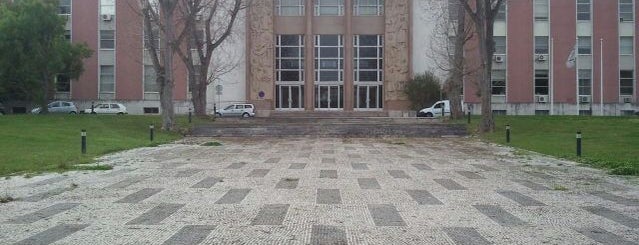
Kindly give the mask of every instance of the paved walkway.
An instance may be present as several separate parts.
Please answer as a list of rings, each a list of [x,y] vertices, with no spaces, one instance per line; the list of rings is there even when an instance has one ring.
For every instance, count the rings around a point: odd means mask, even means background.
[[[17,197],[17,201],[0,205],[0,244],[11,244],[252,244],[598,244],[635,244],[639,239],[639,191],[636,178],[624,179],[607,176],[599,171],[574,166],[570,163],[537,156],[513,156],[508,150],[467,139],[285,139],[221,140],[223,146],[209,147],[181,144],[134,150],[105,157],[101,162],[116,166],[112,172],[78,172],[40,176],[29,179],[18,177],[0,181],[0,193]]]

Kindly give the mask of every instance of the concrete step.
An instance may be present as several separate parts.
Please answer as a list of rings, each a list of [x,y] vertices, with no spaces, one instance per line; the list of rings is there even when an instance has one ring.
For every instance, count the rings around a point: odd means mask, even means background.
[[[217,118],[214,124],[223,125],[247,125],[245,124],[260,125],[287,124],[423,124],[440,123],[441,120],[433,118],[401,118],[379,117],[352,117],[348,118],[344,117],[274,117],[272,118]]]
[[[383,111],[273,111],[270,115],[271,118],[278,118],[282,117],[287,118],[307,117],[314,118],[343,118],[360,117],[358,118],[367,117],[388,117],[388,113]]]

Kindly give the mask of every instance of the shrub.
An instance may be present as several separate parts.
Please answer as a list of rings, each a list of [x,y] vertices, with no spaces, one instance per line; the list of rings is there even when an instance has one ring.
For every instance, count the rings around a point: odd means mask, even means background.
[[[426,72],[423,74],[416,75],[413,79],[408,81],[404,89],[404,92],[407,96],[411,104],[411,109],[415,110],[419,110],[428,107],[432,105],[440,99],[441,95],[441,83],[439,78],[435,76],[432,72]]]

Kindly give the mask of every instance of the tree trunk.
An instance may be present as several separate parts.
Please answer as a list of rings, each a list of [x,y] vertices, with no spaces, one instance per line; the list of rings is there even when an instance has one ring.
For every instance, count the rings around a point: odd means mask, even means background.
[[[464,76],[465,67],[464,58],[464,47],[467,39],[466,24],[464,6],[459,4],[457,12],[458,17],[456,29],[453,63],[452,72],[448,91],[451,103],[451,113],[452,119],[458,119],[463,118],[461,93]]]
[[[49,112],[48,108],[49,88],[49,82],[48,77],[49,77],[47,73],[42,74],[43,77],[41,82],[42,84],[42,91],[43,89],[39,103],[41,109],[39,113],[42,114],[48,114]]]
[[[203,117],[206,116],[207,100],[206,95],[207,91],[206,76],[199,76],[198,79],[197,84],[194,84],[194,86],[192,90],[192,101],[194,108],[195,115],[199,117]]]
[[[492,10],[490,6],[489,1],[485,1],[482,11],[483,19],[482,23],[479,25],[478,32],[480,40],[480,53],[482,61],[482,72],[480,86],[482,119],[479,128],[480,132],[486,133],[494,131],[494,119],[492,111],[492,82],[491,78],[492,68],[492,59],[494,51],[493,30],[494,17],[491,13]]]
[[[174,126],[174,116],[173,93],[174,84],[173,77],[173,61],[175,40],[174,17],[174,12],[172,7],[167,4],[163,9],[164,27],[164,37],[163,44],[164,50],[159,52],[165,52],[162,57],[163,73],[159,76],[160,80],[160,101],[162,109],[162,130],[172,130]]]

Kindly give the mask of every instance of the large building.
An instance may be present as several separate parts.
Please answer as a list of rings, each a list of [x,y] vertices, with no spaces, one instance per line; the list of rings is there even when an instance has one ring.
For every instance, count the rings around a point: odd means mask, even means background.
[[[432,44],[436,38],[437,26],[445,18],[448,0],[253,0],[251,6],[243,12],[232,38],[224,45],[221,61],[236,62],[232,71],[221,76],[210,86],[208,110],[236,102],[250,102],[256,104],[260,116],[270,116],[273,112],[308,111],[375,111],[393,116],[409,115],[409,104],[402,92],[406,80],[418,73],[430,70],[445,77],[446,73],[438,69],[438,58]],[[563,115],[590,114],[621,115],[636,109],[637,94],[636,17],[637,7],[633,0],[509,0],[499,14],[495,27],[496,52],[493,63],[492,99],[494,112],[514,115],[547,114]],[[76,101],[82,108],[94,101],[117,101],[126,104],[131,114],[159,113],[159,98],[152,65],[145,50],[142,18],[136,8],[138,0],[60,0],[60,14],[68,17],[68,36],[72,41],[85,43],[96,52],[85,63],[85,73],[76,81],[58,78],[56,98]],[[176,64],[175,106],[178,113],[185,113],[190,106],[187,73],[183,65]],[[464,101],[475,114],[480,112],[476,81],[470,74],[464,80]],[[576,69],[566,66],[566,60],[577,42]],[[474,49],[466,49],[468,59],[476,57]]]

